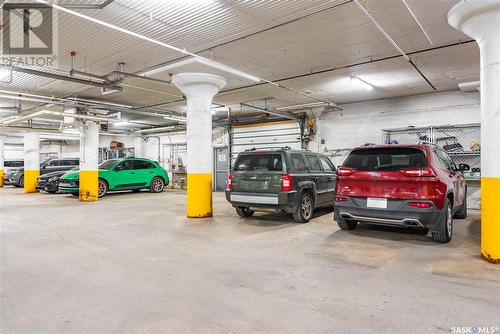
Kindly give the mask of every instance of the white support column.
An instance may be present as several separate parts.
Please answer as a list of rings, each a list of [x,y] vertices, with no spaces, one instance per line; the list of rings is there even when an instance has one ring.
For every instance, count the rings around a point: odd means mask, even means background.
[[[24,193],[32,193],[36,192],[36,180],[40,174],[40,143],[39,134],[30,132],[24,135],[24,182]]]
[[[141,137],[138,137],[134,138],[134,157],[139,158],[145,158],[145,143],[143,138]]]
[[[481,254],[484,259],[496,263],[500,263],[500,213],[499,209],[500,189],[500,0],[462,0],[451,9],[448,14],[448,21],[450,25],[466,34],[477,41],[480,50],[481,62],[480,66],[481,86]]]
[[[3,137],[0,136],[0,187],[3,187],[4,185],[4,145],[5,141]]]
[[[212,116],[211,111],[213,98],[217,93],[221,89],[227,84],[226,79],[217,75],[202,73],[180,73],[173,76],[172,81],[184,94],[187,99],[187,168],[188,172],[187,179],[187,216],[192,218],[212,216],[212,186],[213,164],[212,129]]]
[[[98,199],[99,189],[102,185],[98,183],[98,157],[99,135],[99,124],[92,122],[88,122],[80,127],[80,155],[79,190],[79,197],[81,201],[95,201]]]

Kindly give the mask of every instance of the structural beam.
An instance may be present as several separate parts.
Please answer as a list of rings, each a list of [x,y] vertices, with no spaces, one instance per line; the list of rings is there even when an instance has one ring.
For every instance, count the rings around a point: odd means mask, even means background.
[[[454,6],[448,13],[448,21],[450,25],[466,34],[477,41],[480,51],[481,142],[481,256],[489,262],[500,263],[500,212],[499,208],[500,190],[500,33],[500,2],[496,0],[473,0],[467,1],[463,0]]]
[[[98,182],[98,158],[99,136],[99,124],[95,122],[87,122],[80,127],[80,161],[79,184],[79,200],[86,202],[97,201],[98,197],[98,187],[101,186]]]
[[[211,109],[213,98],[227,83],[225,78],[217,75],[202,73],[182,73],[173,75],[172,82],[185,94],[187,101],[187,216],[193,218],[208,217],[212,217],[212,186],[213,164],[212,127],[212,118]]]
[[[36,180],[40,174],[40,142],[39,133],[29,132],[24,135],[24,182],[24,193],[32,193],[37,192],[36,185]]]
[[[0,136],[0,187],[3,187],[4,185],[4,146],[5,142],[3,137]]]

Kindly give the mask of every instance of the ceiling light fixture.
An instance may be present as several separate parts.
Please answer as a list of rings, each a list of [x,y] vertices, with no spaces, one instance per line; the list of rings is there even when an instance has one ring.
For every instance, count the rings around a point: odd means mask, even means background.
[[[367,90],[371,90],[375,88],[375,86],[368,82],[356,76],[351,76],[351,81],[354,82],[355,82],[365,89]]]
[[[171,115],[170,115],[163,116],[164,119],[171,120],[184,123],[187,123],[187,118],[180,117],[178,116]]]
[[[113,123],[111,124],[115,127],[124,127],[132,125],[132,123],[128,121],[122,121]]]
[[[5,83],[11,83],[12,81],[12,70],[10,66],[8,66],[0,65],[0,82]]]
[[[113,94],[121,92],[121,90],[117,89],[102,87],[101,88],[101,94],[104,96]]]
[[[80,131],[78,129],[70,128],[64,128],[62,132],[62,133],[67,134],[80,134]]]
[[[301,109],[318,107],[329,106],[334,106],[336,105],[332,103],[320,102],[313,102],[311,103],[299,104],[287,106],[273,108],[278,111],[294,110]]]

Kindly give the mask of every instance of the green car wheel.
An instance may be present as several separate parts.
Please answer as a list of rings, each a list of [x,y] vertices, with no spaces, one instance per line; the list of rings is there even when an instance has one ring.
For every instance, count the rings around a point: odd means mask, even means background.
[[[163,192],[165,185],[165,184],[162,178],[160,177],[156,177],[151,181],[150,190],[151,192],[156,193]]]
[[[108,186],[106,182],[104,180],[100,179],[98,181],[98,198],[105,196],[108,190]]]

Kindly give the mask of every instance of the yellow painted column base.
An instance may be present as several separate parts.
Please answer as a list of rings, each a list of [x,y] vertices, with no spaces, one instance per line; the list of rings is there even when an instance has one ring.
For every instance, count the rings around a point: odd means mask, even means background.
[[[33,193],[37,192],[36,185],[36,180],[40,175],[40,171],[38,170],[24,170],[24,192],[27,193]]]
[[[98,171],[79,171],[79,197],[80,201],[90,202],[98,200]]]
[[[187,174],[187,217],[192,218],[197,218],[212,217],[212,174]]]
[[[2,169],[0,169],[0,187],[3,187],[4,185],[4,170]]]
[[[483,259],[493,263],[500,263],[500,178],[484,177],[481,180],[481,255]]]

